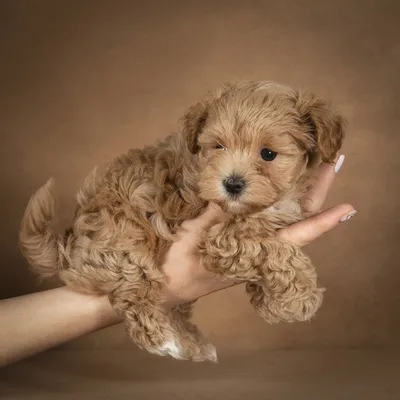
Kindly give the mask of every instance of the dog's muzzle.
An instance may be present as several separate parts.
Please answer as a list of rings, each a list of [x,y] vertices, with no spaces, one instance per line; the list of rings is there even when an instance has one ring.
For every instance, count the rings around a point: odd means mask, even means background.
[[[241,194],[246,184],[244,179],[238,176],[231,176],[227,178],[223,182],[225,190],[230,194],[233,195],[237,195]]]

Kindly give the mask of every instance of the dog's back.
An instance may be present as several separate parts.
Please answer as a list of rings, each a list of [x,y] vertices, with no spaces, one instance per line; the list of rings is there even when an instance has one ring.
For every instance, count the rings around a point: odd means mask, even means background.
[[[28,204],[22,222],[20,232],[20,246],[23,254],[36,274],[44,278],[56,275],[65,283],[87,292],[106,293],[118,286],[125,255],[131,253],[133,249],[146,248],[146,253],[159,255],[156,260],[160,259],[168,244],[175,239],[173,235],[182,220],[192,218],[204,209],[204,202],[199,199],[194,189],[196,182],[194,178],[195,166],[187,160],[185,144],[180,135],[174,135],[155,145],[141,149],[133,149],[118,157],[102,170],[96,169],[90,173],[77,194],[77,208],[72,227],[62,235],[54,231],[52,223],[55,216],[56,202],[53,193],[53,180],[50,180],[33,195]]]

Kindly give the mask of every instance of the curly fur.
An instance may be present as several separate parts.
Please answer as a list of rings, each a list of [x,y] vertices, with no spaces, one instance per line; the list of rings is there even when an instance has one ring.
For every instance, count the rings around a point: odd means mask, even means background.
[[[163,307],[160,295],[163,283],[163,274],[159,267],[181,223],[200,214],[210,201],[219,204],[227,215],[226,219],[208,230],[199,248],[200,260],[204,268],[222,276],[247,282],[246,289],[252,304],[262,318],[271,323],[309,320],[321,305],[323,289],[318,288],[316,272],[308,257],[297,246],[277,240],[276,231],[305,217],[306,213],[301,206],[301,197],[310,185],[310,173],[320,160],[331,163],[341,146],[343,135],[343,119],[324,101],[309,93],[304,93],[270,82],[243,82],[225,85],[190,108],[183,118],[181,131],[153,146],[128,151],[106,166],[104,171],[94,170],[88,177],[77,195],[77,210],[72,226],[61,236],[50,227],[56,212],[51,180],[33,195],[27,207],[20,230],[21,249],[34,271],[45,278],[56,274],[66,284],[81,291],[108,295],[112,305],[125,322],[129,335],[139,347],[151,353],[196,361],[216,360],[216,350],[190,321],[192,302],[167,310]],[[233,196],[224,189],[223,180],[234,174],[246,183],[242,194]],[[261,148],[268,148],[278,153],[274,161],[264,161],[260,155]]]

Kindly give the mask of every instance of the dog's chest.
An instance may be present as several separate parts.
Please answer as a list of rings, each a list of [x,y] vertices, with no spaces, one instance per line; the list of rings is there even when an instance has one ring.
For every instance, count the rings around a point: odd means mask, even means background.
[[[258,217],[264,219],[269,227],[270,226],[272,230],[277,230],[287,226],[296,222],[303,219],[302,210],[298,199],[285,199],[267,208],[260,212]]]
[[[281,216],[283,218],[287,217],[288,218],[296,218],[301,217],[302,213],[300,205],[298,201],[293,199],[285,199],[267,208],[263,212],[264,214],[269,215]]]

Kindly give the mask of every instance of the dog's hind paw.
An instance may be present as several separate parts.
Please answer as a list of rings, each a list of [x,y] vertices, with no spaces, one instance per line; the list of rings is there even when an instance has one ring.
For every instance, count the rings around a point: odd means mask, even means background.
[[[219,362],[218,361],[217,353],[216,351],[216,347],[210,343],[211,344],[206,345],[205,348],[204,354],[206,358],[204,359],[215,363]]]
[[[177,359],[185,359],[183,350],[180,344],[177,340],[171,340],[165,342],[157,349],[156,353],[160,355],[169,355],[174,358]]]
[[[215,346],[210,343],[203,345],[196,349],[191,348],[190,349],[184,349],[180,342],[175,339],[164,342],[160,347],[156,349],[153,353],[163,356],[169,355],[175,359],[182,360],[190,360],[196,362],[210,361],[215,363],[218,361],[217,354]]]

